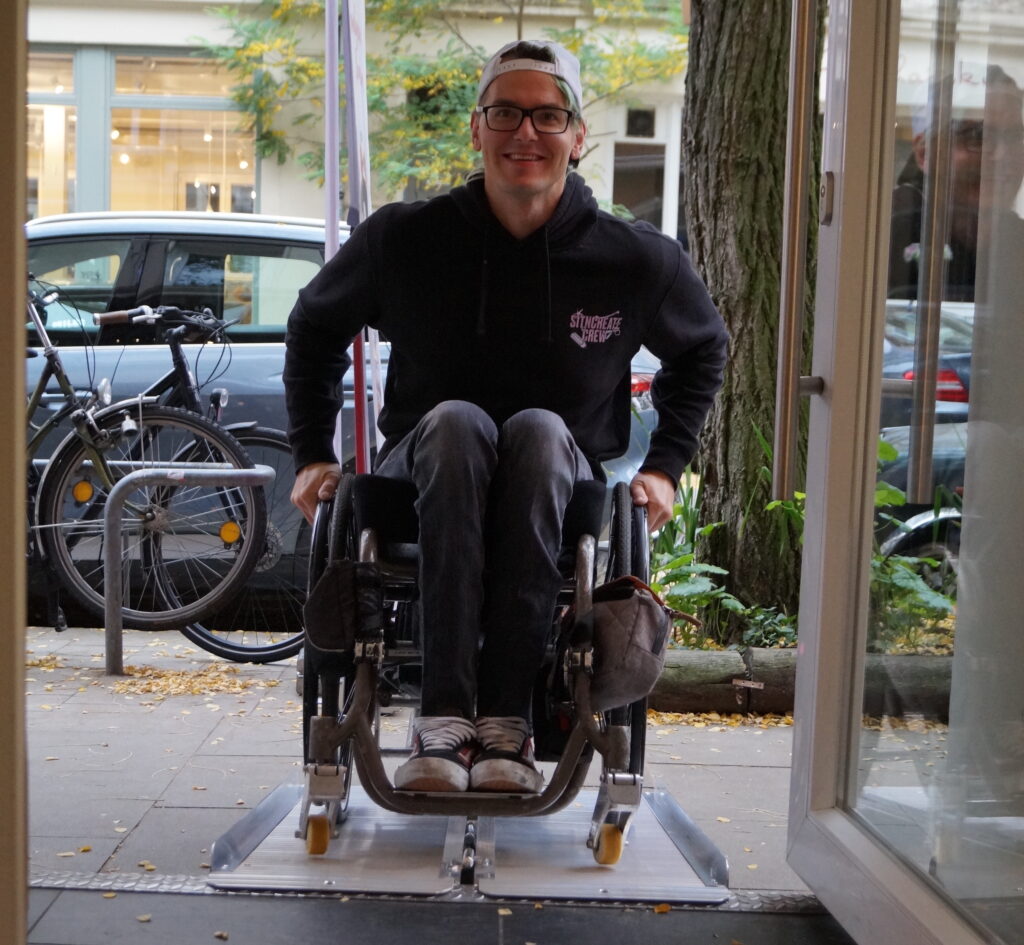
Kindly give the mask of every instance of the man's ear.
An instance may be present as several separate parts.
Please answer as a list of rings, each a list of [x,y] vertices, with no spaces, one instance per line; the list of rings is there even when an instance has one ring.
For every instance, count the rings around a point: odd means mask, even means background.
[[[579,160],[582,156],[587,130],[586,123],[581,117],[575,133],[573,145],[570,156],[572,160]]]
[[[471,145],[475,151],[481,151],[482,147],[479,132],[479,126],[480,114],[474,110],[471,116]]]

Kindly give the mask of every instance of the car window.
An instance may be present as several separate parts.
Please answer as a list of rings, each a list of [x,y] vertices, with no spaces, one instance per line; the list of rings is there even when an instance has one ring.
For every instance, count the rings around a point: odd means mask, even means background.
[[[964,305],[953,303],[944,303],[940,313],[938,342],[940,351],[948,353],[966,352],[971,350],[973,333],[973,303]],[[885,338],[889,344],[900,347],[914,347],[917,329],[916,302],[891,301],[887,304]]]
[[[48,326],[55,330],[78,327],[81,314],[106,311],[113,296],[123,265],[131,246],[130,238],[91,239],[33,242],[28,246],[28,271],[42,283],[58,286],[62,301],[51,306],[48,312]]]
[[[310,281],[323,265],[323,253],[319,246],[260,242],[193,240],[172,240],[167,247],[160,304],[190,309],[208,308],[219,317],[237,322],[230,332],[237,340],[245,340],[246,336],[262,339],[282,336],[285,322],[299,290]]]

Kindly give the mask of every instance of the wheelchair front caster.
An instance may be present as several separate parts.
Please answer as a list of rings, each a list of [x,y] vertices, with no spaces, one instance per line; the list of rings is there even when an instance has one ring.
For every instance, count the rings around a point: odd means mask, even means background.
[[[615,865],[620,859],[623,851],[624,837],[622,829],[615,824],[605,823],[600,826],[593,848],[594,860],[601,865]]]
[[[332,828],[328,814],[317,814],[308,816],[305,840],[307,853],[311,855],[323,855],[327,851],[332,832]]]

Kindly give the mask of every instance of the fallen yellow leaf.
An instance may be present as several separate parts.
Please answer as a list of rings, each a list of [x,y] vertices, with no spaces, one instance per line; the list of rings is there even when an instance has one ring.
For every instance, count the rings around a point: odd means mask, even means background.
[[[716,818],[717,821],[723,823],[727,823],[731,822],[731,819],[727,817],[721,816],[720,816]]]
[[[653,906],[653,912],[656,914],[662,914],[667,913],[671,911],[671,905],[667,903],[661,903]]]
[[[506,916],[512,915],[512,910],[507,908],[498,908],[498,915]]]

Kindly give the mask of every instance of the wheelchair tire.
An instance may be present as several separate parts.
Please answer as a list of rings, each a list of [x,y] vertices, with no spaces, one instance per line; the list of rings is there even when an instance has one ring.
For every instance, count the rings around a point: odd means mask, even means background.
[[[646,526],[646,511],[642,507],[634,506],[628,483],[620,482],[613,487],[609,542],[608,581],[631,574],[646,584],[649,578],[649,556]],[[627,725],[630,730],[630,750],[629,773],[643,774],[647,724],[647,699],[643,698],[629,705],[613,709],[605,713],[608,724]]]
[[[357,560],[357,552],[354,519],[354,502],[353,491],[354,475],[345,473],[340,481],[334,498],[328,537],[328,550],[327,564],[342,558]]]

